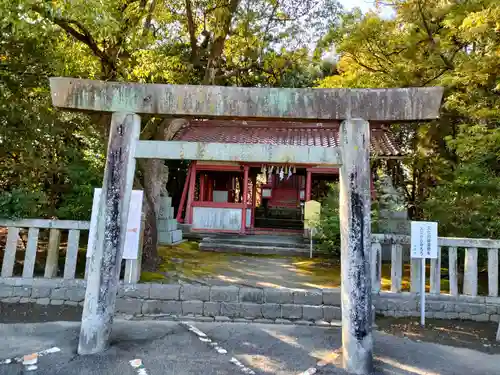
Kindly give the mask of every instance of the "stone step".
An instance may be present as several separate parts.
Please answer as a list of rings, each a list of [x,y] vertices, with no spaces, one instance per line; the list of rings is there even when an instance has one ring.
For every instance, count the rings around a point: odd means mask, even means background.
[[[308,250],[310,246],[308,242],[304,241],[301,239],[297,239],[297,241],[291,241],[276,239],[272,240],[259,238],[260,236],[243,236],[240,238],[232,238],[210,237],[203,237],[202,242],[206,244],[211,244],[238,245],[250,247],[270,247],[281,248],[304,249]]]
[[[207,242],[203,241],[199,245],[200,250],[205,251],[237,253],[256,255],[273,255],[296,256],[309,255],[309,250],[304,248],[290,247],[247,245],[222,242],[208,241]]]
[[[170,245],[178,243],[182,241],[182,230],[178,229],[178,230],[167,232],[159,232],[158,235],[158,240],[159,244],[168,245]]]
[[[167,232],[174,231],[178,229],[178,224],[176,219],[160,219],[157,221],[158,231],[159,232]]]

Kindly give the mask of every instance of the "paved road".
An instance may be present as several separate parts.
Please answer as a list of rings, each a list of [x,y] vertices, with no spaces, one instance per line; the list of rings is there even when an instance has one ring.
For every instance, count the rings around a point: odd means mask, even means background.
[[[75,322],[54,322],[30,324],[0,324],[0,363],[10,358],[57,347],[62,351],[38,357],[37,370],[28,373],[22,363],[0,364],[0,375],[34,374],[39,375],[105,375],[109,374],[132,375],[136,374],[161,375],[215,374],[219,375],[254,374],[264,375],[269,374],[283,375],[300,374],[311,368],[317,368],[317,374],[345,374],[337,365],[340,359],[333,354],[340,345],[340,330],[336,328],[309,327],[305,326],[226,323],[191,323],[196,329],[171,321],[121,321],[115,322],[111,348],[103,354],[83,357],[76,355],[76,350],[79,324]],[[469,350],[416,342],[407,339],[375,333],[376,374],[401,374],[410,375],[439,374],[496,375],[500,373],[500,357]],[[140,358],[145,367],[142,373],[128,362]],[[329,363],[322,368],[317,365],[322,359]]]

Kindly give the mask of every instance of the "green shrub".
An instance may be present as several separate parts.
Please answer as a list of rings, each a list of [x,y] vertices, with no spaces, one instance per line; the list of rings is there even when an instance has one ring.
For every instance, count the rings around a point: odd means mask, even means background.
[[[321,214],[319,222],[316,225],[315,244],[317,250],[330,256],[335,257],[340,257],[340,231],[339,208],[339,188],[338,183],[333,183],[329,185],[329,191],[325,198],[321,202]],[[378,202],[374,201],[372,204],[371,219],[372,217],[372,233],[377,231],[378,213]]]
[[[340,256],[340,232],[339,209],[339,188],[337,183],[329,184],[329,191],[325,198],[321,202],[321,214],[319,222],[316,225],[316,236],[315,234],[316,249],[331,256]]]

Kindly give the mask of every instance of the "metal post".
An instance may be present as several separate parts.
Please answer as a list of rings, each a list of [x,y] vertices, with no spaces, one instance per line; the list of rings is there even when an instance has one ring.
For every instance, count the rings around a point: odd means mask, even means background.
[[[372,325],[372,306],[370,256],[371,251],[371,222],[370,175],[369,158],[370,136],[369,123],[361,119],[352,119],[342,122],[340,130],[340,141],[342,156],[342,165],[340,169],[340,216],[341,238],[341,268],[342,338],[343,360],[344,367],[349,373],[358,374],[370,374],[372,370],[373,352]]]
[[[123,113],[114,113],[112,117],[102,191],[99,206],[96,235],[88,272],[87,283],[78,348],[78,354],[92,354],[104,351],[108,347],[117,293],[126,233],[126,226],[132,191],[135,168],[135,161],[134,157],[136,144],[140,134],[140,118],[137,114]]]
[[[425,293],[426,283],[426,258],[422,258],[421,261],[421,283],[420,292],[420,296],[421,324],[423,328],[425,325]]]
[[[310,239],[310,257],[312,260],[313,254],[313,228],[311,228],[309,229]]]

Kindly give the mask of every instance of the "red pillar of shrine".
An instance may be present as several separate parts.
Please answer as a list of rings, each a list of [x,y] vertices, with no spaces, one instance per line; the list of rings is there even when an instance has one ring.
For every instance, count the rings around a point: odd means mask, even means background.
[[[199,200],[201,201],[205,201],[205,197],[206,179],[207,175],[205,174],[201,174],[200,177],[200,183]]]
[[[247,204],[248,186],[248,182],[249,166],[244,166],[243,188],[242,201],[242,209],[241,232],[243,235],[246,231],[246,216]]]
[[[186,179],[184,185],[183,191],[181,197],[180,203],[178,209],[176,218],[177,222],[181,223],[184,221],[182,217],[182,215],[186,201],[189,186],[189,182],[191,177],[192,164],[190,164],[187,172]]]
[[[312,180],[312,172],[307,170],[306,181],[305,200],[306,202],[310,200],[311,200],[311,196]]]
[[[208,179],[207,185],[208,183],[207,190],[207,195],[206,200],[209,201],[213,201],[213,194],[214,180],[209,176],[207,176],[207,181]]]
[[[187,200],[186,215],[186,223],[188,224],[192,224],[192,203],[194,200],[195,191],[196,173],[196,162],[192,162],[192,166],[191,175],[189,182],[188,201]]]
[[[255,175],[252,179],[252,209],[251,224],[251,228],[254,228],[255,226],[255,212],[256,204],[257,184],[257,175]]]

